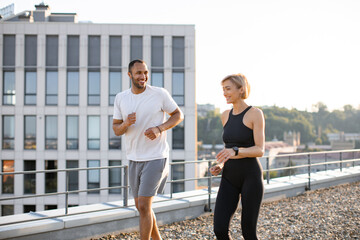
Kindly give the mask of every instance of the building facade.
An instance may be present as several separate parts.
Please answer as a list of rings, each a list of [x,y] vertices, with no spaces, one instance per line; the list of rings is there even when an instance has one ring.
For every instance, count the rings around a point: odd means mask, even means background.
[[[149,84],[166,88],[184,112],[185,118],[180,125],[167,132],[168,142],[170,146],[170,162],[183,161],[192,161],[196,160],[195,63],[195,25],[108,24],[79,23],[75,13],[51,13],[50,8],[43,4],[39,4],[34,11],[25,11],[16,15],[0,20],[0,82],[1,172],[44,170],[127,165],[124,141],[113,134],[112,127],[113,101],[117,93],[130,88],[130,80],[127,74],[128,63],[134,59],[142,59],[147,62],[150,72]],[[0,197],[62,192],[66,190],[66,176],[64,172],[2,176],[0,182]],[[110,169],[76,171],[69,173],[68,190],[81,190],[94,188],[118,186],[124,183],[122,169]],[[31,211],[39,211],[56,208],[63,208],[65,204],[64,195],[4,201],[0,202],[2,215],[16,214]],[[121,199],[121,188],[73,194],[69,197],[69,205],[80,205],[101,202],[113,201]],[[171,179],[194,178],[194,166],[189,163],[174,166],[171,173]],[[173,183],[173,192],[195,189],[192,182]],[[170,193],[169,183],[165,192]]]

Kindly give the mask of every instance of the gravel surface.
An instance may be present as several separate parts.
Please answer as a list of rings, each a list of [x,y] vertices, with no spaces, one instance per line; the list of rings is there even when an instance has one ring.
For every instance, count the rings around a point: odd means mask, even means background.
[[[360,239],[360,182],[313,191],[310,191],[298,196],[277,201],[264,203],[262,205],[258,223],[258,235],[259,239]],[[213,214],[194,219],[161,226],[159,227],[162,237],[167,240],[176,239],[189,239],[194,240],[215,239],[213,232]],[[242,239],[240,223],[240,210],[238,210],[233,219],[231,229],[233,239]],[[116,235],[111,235],[100,238],[97,240],[139,239],[139,232],[133,233],[123,233]]]

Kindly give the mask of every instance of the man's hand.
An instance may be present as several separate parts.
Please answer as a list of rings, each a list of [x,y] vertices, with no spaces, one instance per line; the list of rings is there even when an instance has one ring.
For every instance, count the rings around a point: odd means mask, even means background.
[[[125,121],[125,125],[128,127],[134,124],[135,124],[136,120],[136,113],[134,112],[130,114],[129,114],[126,120]]]
[[[153,140],[157,138],[159,136],[160,136],[161,133],[158,127],[152,127],[150,128],[149,128],[144,132],[145,136],[151,140]]]

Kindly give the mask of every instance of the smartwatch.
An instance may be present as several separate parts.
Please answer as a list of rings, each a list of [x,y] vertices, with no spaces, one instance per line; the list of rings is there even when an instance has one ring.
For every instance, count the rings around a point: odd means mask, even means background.
[[[239,148],[235,146],[231,148],[235,151],[235,156],[239,155],[238,154]]]

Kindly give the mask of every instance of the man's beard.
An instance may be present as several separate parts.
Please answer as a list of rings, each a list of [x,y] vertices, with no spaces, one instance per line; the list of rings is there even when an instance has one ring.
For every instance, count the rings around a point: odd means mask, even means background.
[[[146,86],[146,84],[143,86],[135,82],[133,78],[131,76],[131,79],[132,85],[138,89],[144,89]]]

